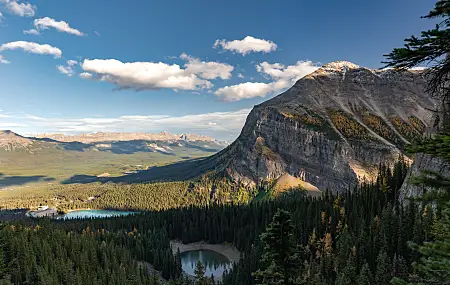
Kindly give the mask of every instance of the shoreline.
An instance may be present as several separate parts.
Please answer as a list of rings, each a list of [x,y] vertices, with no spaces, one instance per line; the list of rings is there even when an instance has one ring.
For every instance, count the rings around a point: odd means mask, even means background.
[[[170,245],[174,254],[176,254],[178,249],[180,250],[180,253],[191,251],[202,250],[209,250],[214,251],[223,255],[231,262],[238,262],[240,258],[240,253],[234,246],[226,244],[210,244],[203,241],[194,243],[184,244],[180,241],[176,240],[171,240]]]

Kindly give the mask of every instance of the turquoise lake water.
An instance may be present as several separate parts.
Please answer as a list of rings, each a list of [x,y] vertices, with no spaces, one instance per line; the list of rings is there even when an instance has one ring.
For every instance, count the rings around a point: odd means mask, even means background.
[[[206,271],[205,276],[211,277],[209,276],[213,275],[217,280],[221,278],[223,274],[226,269],[229,270],[233,264],[225,256],[217,252],[209,250],[197,250],[195,251],[189,251],[181,253],[181,262],[182,268],[188,275],[195,276],[194,271],[196,266],[196,262],[200,260],[205,267]]]
[[[74,219],[79,218],[83,219],[94,218],[103,218],[120,216],[124,216],[132,214],[136,214],[136,212],[125,211],[107,210],[80,210],[78,211],[73,211],[63,215],[59,216],[58,219]]]

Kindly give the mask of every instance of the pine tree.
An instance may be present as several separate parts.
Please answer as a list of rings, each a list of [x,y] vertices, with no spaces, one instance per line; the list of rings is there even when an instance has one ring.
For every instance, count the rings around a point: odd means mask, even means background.
[[[426,242],[422,245],[412,244],[413,248],[422,254],[421,260],[414,264],[414,268],[418,273],[408,278],[411,283],[398,278],[393,279],[392,283],[397,285],[412,284],[446,285],[450,284],[450,204],[449,202],[447,208],[443,210],[442,218],[438,219],[433,227],[432,233],[434,234],[434,242]]]
[[[195,271],[194,269],[195,279],[195,284],[198,285],[209,285],[211,284],[208,279],[209,278],[205,277],[205,273],[206,271],[204,266],[201,262],[200,259],[198,262],[197,260]]]
[[[391,269],[391,262],[389,257],[386,252],[382,251],[378,255],[376,263],[375,284],[378,285],[384,285],[389,284],[389,283],[392,278],[390,271]]]
[[[357,280],[357,284],[360,285],[372,285],[373,283],[373,277],[368,264],[369,263],[365,262],[361,269]]]
[[[274,216],[272,221],[266,229],[266,232],[261,235],[261,241],[264,246],[264,252],[261,259],[261,262],[265,268],[254,273],[254,275],[257,280],[257,284],[269,285],[276,284],[284,285],[295,284],[295,281],[298,274],[298,269],[300,264],[300,260],[298,250],[293,238],[294,227],[291,220],[291,215],[289,212],[279,209]]]

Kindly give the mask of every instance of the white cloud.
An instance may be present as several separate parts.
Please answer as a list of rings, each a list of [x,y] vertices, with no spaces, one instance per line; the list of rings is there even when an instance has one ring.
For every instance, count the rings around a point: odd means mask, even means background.
[[[230,140],[236,138],[243,126],[250,109],[244,109],[240,110],[227,112],[216,112],[200,114],[192,114],[181,116],[155,115],[132,115],[107,118],[81,118],[77,119],[59,118],[46,118],[30,115],[23,116],[23,115],[12,116],[9,122],[4,122],[3,124],[19,128],[21,133],[33,133],[40,132],[53,133],[57,132],[70,133],[84,133],[101,131],[108,132],[150,132],[154,133],[164,131],[168,131],[174,133],[189,133],[194,132],[199,134],[212,136],[216,138]],[[22,126],[13,126],[13,124],[20,125]]]
[[[62,51],[58,48],[51,46],[47,44],[40,44],[32,42],[21,41],[17,41],[15,42],[11,42],[4,44],[0,45],[0,51],[21,49],[27,52],[37,54],[53,55],[56,58],[60,58],[62,54]]]
[[[25,34],[36,35],[40,35],[40,32],[38,30],[34,29],[30,29],[28,30],[24,30],[23,33]]]
[[[26,127],[28,126],[24,124],[12,123],[1,123],[0,121],[0,129],[15,128],[21,128]]]
[[[256,68],[258,72],[265,74],[269,76],[274,79],[283,79],[291,81],[296,81],[301,78],[317,70],[320,67],[309,61],[298,61],[295,65],[285,66],[279,63],[269,64],[271,63],[266,62],[256,65]]]
[[[5,3],[5,7],[10,13],[23,17],[32,17],[35,15],[37,7],[27,2],[28,3],[20,3],[15,0],[0,0],[4,3]]]
[[[241,73],[238,73],[238,77],[242,79],[242,78],[246,77]]]
[[[228,86],[220,88],[213,93],[224,101],[229,102],[258,97],[264,97],[272,93],[280,92],[284,89],[291,87],[297,80],[317,70],[319,67],[310,61],[298,61],[295,65],[285,66],[279,63],[270,64],[266,62],[256,65],[256,70],[272,80],[270,83],[247,82],[236,85]]]
[[[84,73],[80,73],[79,76],[84,79],[92,79],[93,77],[93,75],[92,74],[87,72],[82,72]]]
[[[116,85],[121,88],[129,88],[137,90],[154,89],[166,88],[184,90],[195,90],[201,88],[210,88],[214,85],[210,81],[199,78],[196,74],[191,73],[176,64],[170,65],[160,62],[156,63],[152,62],[124,62],[114,59],[105,59],[107,60],[98,59],[90,60],[86,58],[82,64],[82,69],[86,72],[93,74],[102,81],[107,81]]]
[[[0,64],[8,64],[11,63],[7,60],[1,55],[0,56]]]
[[[276,50],[277,46],[273,41],[255,38],[251,36],[248,36],[241,40],[225,41],[227,40],[216,40],[216,41],[213,47],[216,48],[222,47],[225,50],[227,50],[241,54],[245,56],[251,52],[259,52],[268,53]]]
[[[99,37],[101,37],[101,35],[98,31],[94,31],[94,35],[95,34]]]
[[[228,86],[219,89],[215,91],[215,95],[222,99],[224,101],[229,102],[252,98],[257,97],[264,97],[269,93],[273,92],[273,88],[272,84],[253,82],[247,82],[236,85]]]
[[[74,74],[74,70],[69,66],[65,66],[59,65],[57,67],[58,71],[59,71],[63,74],[64,74],[68,76],[72,76]]]
[[[228,64],[216,62],[208,62],[200,61],[199,59],[183,53],[180,58],[188,62],[184,66],[189,74],[190,73],[199,75],[202,78],[210,80],[213,79],[220,78],[225,80],[231,78],[231,74],[234,69],[234,67]]]
[[[0,11],[0,23],[4,17],[2,13]]]
[[[69,76],[73,76],[71,75],[75,74],[75,70],[73,68],[74,65],[78,64],[78,62],[74,60],[68,60],[66,66],[58,65],[57,68],[61,73],[66,75]]]
[[[63,32],[71,34],[78,36],[82,36],[85,34],[80,31],[71,27],[70,27],[68,23],[63,21],[57,21],[51,18],[47,17],[43,18],[37,19],[34,20],[34,26],[35,26],[37,30],[43,30],[51,28],[54,28],[60,32]]]
[[[68,60],[67,63],[68,66],[73,66],[79,63],[75,60]]]

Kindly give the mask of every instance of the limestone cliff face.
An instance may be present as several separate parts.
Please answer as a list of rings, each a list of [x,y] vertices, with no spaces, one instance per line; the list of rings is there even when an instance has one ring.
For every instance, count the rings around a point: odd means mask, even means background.
[[[223,171],[234,180],[251,184],[266,180],[275,179],[286,173],[310,183],[322,190],[342,191],[354,187],[360,180],[373,178],[378,164],[382,162],[392,163],[396,160],[404,147],[415,138],[421,136],[431,121],[434,102],[424,93],[425,81],[420,72],[414,71],[373,70],[357,66],[347,62],[335,62],[326,65],[309,75],[301,79],[291,88],[282,94],[255,107],[249,115],[241,134],[235,142],[214,157],[216,163],[216,171]]]
[[[441,158],[430,155],[429,154],[419,153],[414,157],[414,161],[400,190],[400,195],[399,199],[404,202],[408,198],[420,197],[425,191],[434,190],[432,189],[427,189],[422,185],[419,186],[411,184],[409,180],[413,177],[417,177],[425,170],[440,174],[444,177],[450,177],[450,164]]]

